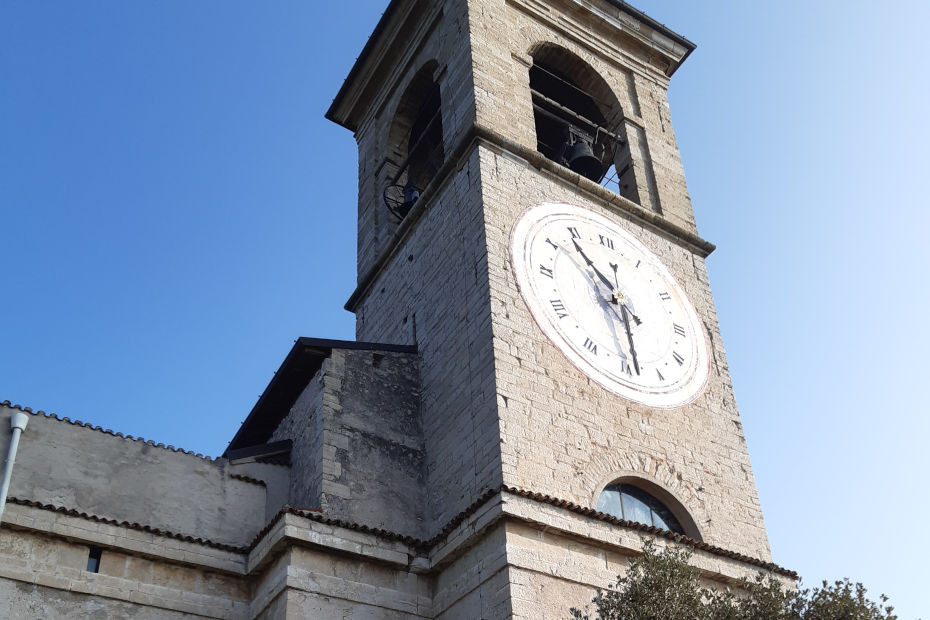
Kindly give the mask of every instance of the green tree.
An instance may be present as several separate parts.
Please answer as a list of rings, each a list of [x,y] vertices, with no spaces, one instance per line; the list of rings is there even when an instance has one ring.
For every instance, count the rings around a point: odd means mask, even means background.
[[[625,576],[618,577],[617,582],[605,590],[598,590],[593,600],[594,611],[571,608],[570,613],[573,620],[897,620],[884,594],[878,603],[869,600],[861,583],[852,584],[848,579],[810,589],[788,588],[772,576],[760,573],[752,580],[745,580],[736,588],[722,591],[702,586],[698,571],[689,564],[691,549],[669,546],[659,551],[650,539],[644,545],[643,554],[633,559]]]

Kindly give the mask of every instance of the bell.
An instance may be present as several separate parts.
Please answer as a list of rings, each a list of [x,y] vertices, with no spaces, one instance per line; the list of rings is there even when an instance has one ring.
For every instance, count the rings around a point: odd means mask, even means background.
[[[595,182],[600,182],[605,172],[604,166],[600,160],[594,155],[590,143],[585,140],[579,140],[567,148],[565,155],[565,159],[568,163],[568,167],[575,172]]]
[[[403,190],[403,202],[398,209],[401,218],[406,217],[420,196],[420,190],[414,185],[412,181],[408,181]]]

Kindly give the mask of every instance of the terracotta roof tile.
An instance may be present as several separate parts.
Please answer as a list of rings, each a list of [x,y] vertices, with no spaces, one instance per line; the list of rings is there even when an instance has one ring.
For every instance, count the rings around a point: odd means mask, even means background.
[[[427,552],[442,540],[468,517],[493,498],[506,493],[554,506],[588,517],[677,542],[711,554],[735,560],[797,580],[799,576],[796,572],[774,564],[660,528],[626,520],[549,495],[504,485],[496,489],[487,490],[472,504],[453,518],[434,536],[428,540],[424,540],[400,534],[383,529],[326,517],[317,509],[284,507],[262,529],[247,547],[238,547],[168,531],[141,524],[114,520],[62,507],[11,497],[6,500],[10,503],[33,507],[93,521],[127,528],[232,552],[246,553],[254,549],[260,541],[284,515],[291,514],[319,523],[374,535],[386,540],[402,542],[422,552]],[[232,477],[247,478],[232,473]]]
[[[782,567],[772,562],[768,562],[687,537],[670,531],[636,522],[624,520],[605,513],[545,494],[525,490],[514,487],[502,486],[500,490],[522,497],[566,509],[572,512],[613,524],[637,530],[670,540],[716,555],[736,560],[797,580],[799,576],[796,572]]]
[[[144,532],[163,537],[170,538],[234,553],[246,553],[248,548],[230,545],[188,535],[181,534],[158,528],[133,522],[115,520],[50,504],[44,504],[40,502],[12,497],[8,497],[6,502],[14,504],[31,507],[91,521]]]
[[[507,493],[564,509],[583,516],[646,533],[653,536],[667,539],[715,555],[735,560],[797,580],[799,576],[796,572],[782,567],[774,563],[755,558],[666,530],[636,522],[620,519],[611,515],[552,496],[504,485],[496,489],[490,489],[481,494],[478,499],[453,518],[434,536],[428,540],[424,540],[402,535],[389,531],[340,520],[327,518],[315,510],[299,509],[285,507],[262,529],[249,546],[250,551],[258,542],[285,514],[293,514],[317,522],[375,535],[385,539],[403,542],[422,552],[427,552],[441,541],[468,517],[489,501],[503,493]]]
[[[9,408],[18,410],[36,416],[40,415],[52,419],[117,437],[137,442],[141,442],[154,447],[168,450],[177,453],[181,453],[210,461],[215,460],[208,456],[172,446],[154,442],[154,441],[118,432],[78,420],[72,420],[67,417],[61,417],[53,413],[47,413],[41,410],[34,411],[29,407],[24,407],[20,405],[12,403],[8,400],[0,402],[0,406],[5,406]]]
[[[345,528],[354,531],[371,534],[386,540],[401,542],[417,549],[422,549],[428,546],[425,541],[382,529],[336,519],[327,518],[317,509],[300,509],[284,506],[269,522],[265,527],[260,530],[248,547],[249,552],[255,548],[261,539],[287,514],[296,515],[321,524]]]

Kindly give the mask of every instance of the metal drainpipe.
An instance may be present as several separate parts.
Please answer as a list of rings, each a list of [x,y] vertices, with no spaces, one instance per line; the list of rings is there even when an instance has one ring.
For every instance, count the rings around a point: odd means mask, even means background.
[[[26,428],[28,421],[28,415],[21,412],[13,411],[10,422],[12,431],[12,435],[9,447],[8,455],[5,463],[2,484],[0,488],[0,523],[2,523],[2,517],[5,506],[10,484],[14,462],[16,457],[20,435]]]

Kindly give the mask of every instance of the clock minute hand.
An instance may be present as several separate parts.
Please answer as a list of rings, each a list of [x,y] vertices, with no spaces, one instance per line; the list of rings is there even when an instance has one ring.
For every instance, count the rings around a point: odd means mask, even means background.
[[[619,285],[617,273],[618,268],[618,264],[614,263],[608,263],[613,270],[615,286],[615,303],[622,304],[626,308],[626,302],[622,298]],[[638,317],[628,306],[626,309],[629,314],[637,325],[641,325],[642,321]]]
[[[629,322],[628,312],[624,304],[620,304],[621,313],[621,317],[624,324],[634,368],[637,375],[640,375],[640,371],[638,363]]]
[[[575,239],[571,239],[576,250],[583,258],[588,266],[592,269],[598,277],[608,288],[612,290],[613,286],[609,280],[595,267],[593,262],[585,253]]]

